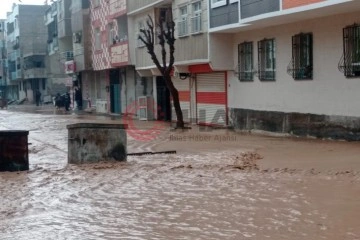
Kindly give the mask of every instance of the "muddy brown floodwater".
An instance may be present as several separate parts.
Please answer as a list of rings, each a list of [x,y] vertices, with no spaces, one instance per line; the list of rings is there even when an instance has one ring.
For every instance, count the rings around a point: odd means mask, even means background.
[[[105,122],[121,123],[121,120],[101,116],[69,114],[65,115],[43,110],[36,113],[28,113],[2,110],[0,114],[0,130],[13,129],[29,130],[29,149],[30,171],[21,173],[7,172],[0,173],[0,239],[137,239],[182,239],[186,240],[251,239],[290,239],[295,240],[312,239],[351,240],[360,239],[360,143],[355,143],[242,134],[226,130],[211,130],[195,127],[186,131],[169,131],[169,125],[164,123],[152,133],[155,139],[148,141],[140,141],[129,135],[128,152],[177,150],[178,154],[137,156],[130,156],[127,163],[105,162],[95,164],[67,165],[67,132],[66,125],[79,122]],[[135,122],[136,129],[150,131],[152,122]]]

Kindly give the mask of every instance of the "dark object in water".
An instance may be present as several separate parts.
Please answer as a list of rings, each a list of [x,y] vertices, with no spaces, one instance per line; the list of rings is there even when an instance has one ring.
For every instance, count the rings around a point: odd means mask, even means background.
[[[126,155],[131,156],[138,156],[147,155],[162,154],[175,154],[178,152],[174,151],[161,151],[157,152],[145,152],[133,153],[129,153]]]
[[[29,132],[20,130],[1,130],[0,133],[0,171],[22,171],[29,170],[28,149],[28,136]]]

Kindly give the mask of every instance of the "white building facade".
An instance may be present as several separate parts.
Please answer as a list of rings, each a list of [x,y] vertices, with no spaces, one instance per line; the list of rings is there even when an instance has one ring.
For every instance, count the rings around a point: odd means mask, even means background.
[[[245,130],[255,129],[306,136],[310,135],[315,137],[354,140],[360,140],[360,96],[358,92],[360,85],[360,1],[338,1],[334,0],[322,1],[269,1],[266,5],[262,5],[257,1],[236,1],[220,1],[210,0],[212,7],[210,11],[210,57],[213,68],[226,71],[228,82],[227,88],[229,124],[236,129]],[[237,9],[233,16],[237,16],[227,22],[220,22],[216,19],[219,15],[221,8]],[[245,13],[241,8],[248,8]]]

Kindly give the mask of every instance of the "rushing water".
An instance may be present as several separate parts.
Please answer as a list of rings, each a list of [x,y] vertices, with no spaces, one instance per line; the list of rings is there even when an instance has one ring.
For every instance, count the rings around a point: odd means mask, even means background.
[[[0,239],[200,239],[334,239],[360,239],[360,182],[359,175],[356,171],[328,172],[318,172],[313,169],[305,170],[281,168],[277,169],[262,169],[258,162],[265,161],[266,157],[253,152],[256,148],[250,139],[247,145],[243,143],[195,142],[188,144],[179,141],[169,142],[167,128],[162,129],[159,138],[150,142],[139,142],[129,136],[129,152],[156,150],[182,149],[178,154],[166,155],[131,156],[126,163],[106,162],[95,164],[67,165],[67,124],[83,121],[103,122],[116,121],[101,117],[69,115],[37,114],[0,111],[0,129],[20,129],[29,130],[30,171],[18,173],[0,173],[0,190],[1,194],[0,215]],[[258,137],[256,142],[265,141],[269,139]],[[281,140],[273,144],[282,144]],[[301,147],[301,141],[296,143]]]

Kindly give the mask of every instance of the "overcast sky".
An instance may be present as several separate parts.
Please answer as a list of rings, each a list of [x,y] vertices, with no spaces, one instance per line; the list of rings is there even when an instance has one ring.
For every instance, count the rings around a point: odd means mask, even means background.
[[[0,0],[0,19],[6,19],[6,12],[10,12],[12,8],[13,3],[20,4],[38,5],[43,5],[45,1],[46,0]],[[48,1],[49,3],[51,2],[49,1]]]

